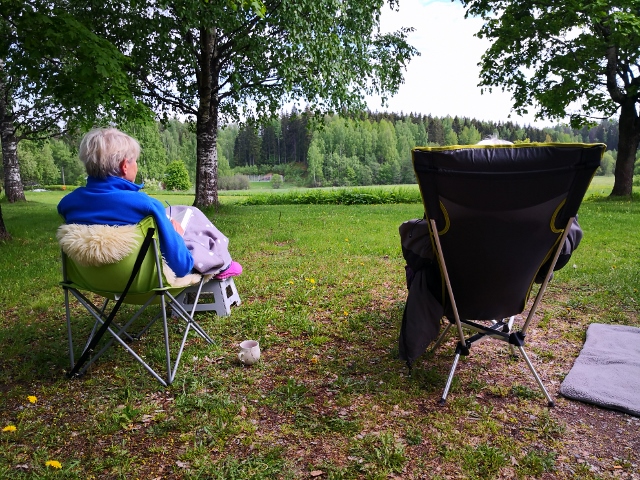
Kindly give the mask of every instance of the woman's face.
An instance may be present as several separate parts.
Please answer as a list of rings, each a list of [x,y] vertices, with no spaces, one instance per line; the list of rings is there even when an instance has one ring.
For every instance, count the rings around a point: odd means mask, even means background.
[[[137,159],[130,160],[124,159],[121,165],[122,177],[129,181],[134,182],[137,175],[138,170]]]

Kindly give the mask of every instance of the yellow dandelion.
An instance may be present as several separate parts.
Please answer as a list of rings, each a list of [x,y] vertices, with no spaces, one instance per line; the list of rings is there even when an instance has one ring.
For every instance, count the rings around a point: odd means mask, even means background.
[[[57,469],[61,469],[62,467],[61,463],[58,461],[53,460],[49,460],[45,462],[45,464],[46,466],[51,467]]]
[[[8,425],[1,430],[4,432],[12,432],[16,431],[16,427],[13,425]]]
[[[293,280],[289,280],[288,284],[289,283],[290,284],[294,284],[294,281]]]
[[[344,241],[349,242],[349,239],[347,238],[344,239],[346,240]]]
[[[37,402],[37,397],[32,395],[31,395],[27,397],[28,401],[33,404]]]
[[[315,279],[311,278],[310,277],[309,281],[311,284],[315,284]]]
[[[344,310],[346,311],[343,312],[344,316],[348,316],[348,311]]]
[[[315,354],[311,359],[311,363],[316,364],[318,363],[318,358]]]

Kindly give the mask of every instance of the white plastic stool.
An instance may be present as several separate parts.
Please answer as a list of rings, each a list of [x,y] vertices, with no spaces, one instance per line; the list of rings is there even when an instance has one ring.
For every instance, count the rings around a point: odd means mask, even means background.
[[[198,302],[195,306],[195,311],[214,311],[219,316],[229,316],[231,313],[231,305],[239,306],[241,301],[232,276],[222,280],[212,279],[202,285]],[[188,312],[191,312],[194,306],[193,302],[198,291],[199,285],[194,285],[186,289],[177,296],[176,300],[183,305]]]

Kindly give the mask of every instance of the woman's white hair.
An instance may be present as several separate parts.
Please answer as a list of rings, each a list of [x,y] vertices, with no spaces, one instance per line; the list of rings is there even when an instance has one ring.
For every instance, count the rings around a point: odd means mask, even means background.
[[[495,135],[493,135],[484,139],[477,143],[477,145],[512,145],[513,143],[509,141],[500,139]]]
[[[97,178],[105,178],[109,176],[121,176],[120,164],[125,159],[129,162],[137,160],[140,154],[140,145],[136,140],[124,133],[114,128],[100,128],[89,131],[84,137],[81,142],[79,150],[79,157],[85,166],[88,175]]]

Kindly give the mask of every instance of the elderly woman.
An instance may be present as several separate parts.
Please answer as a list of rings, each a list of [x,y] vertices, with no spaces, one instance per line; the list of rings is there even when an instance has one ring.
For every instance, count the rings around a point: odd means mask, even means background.
[[[134,183],[138,169],[137,160],[140,154],[140,146],[136,140],[114,128],[92,130],[86,134],[80,145],[79,157],[85,166],[88,176],[86,186],[78,188],[64,197],[58,205],[58,211],[66,223],[114,225],[125,225],[134,224],[151,214],[154,218],[158,228],[161,252],[166,262],[176,275],[181,277],[190,273],[193,267],[193,258],[182,237],[182,230],[179,224],[168,219],[163,204],[140,191],[143,185]]]

